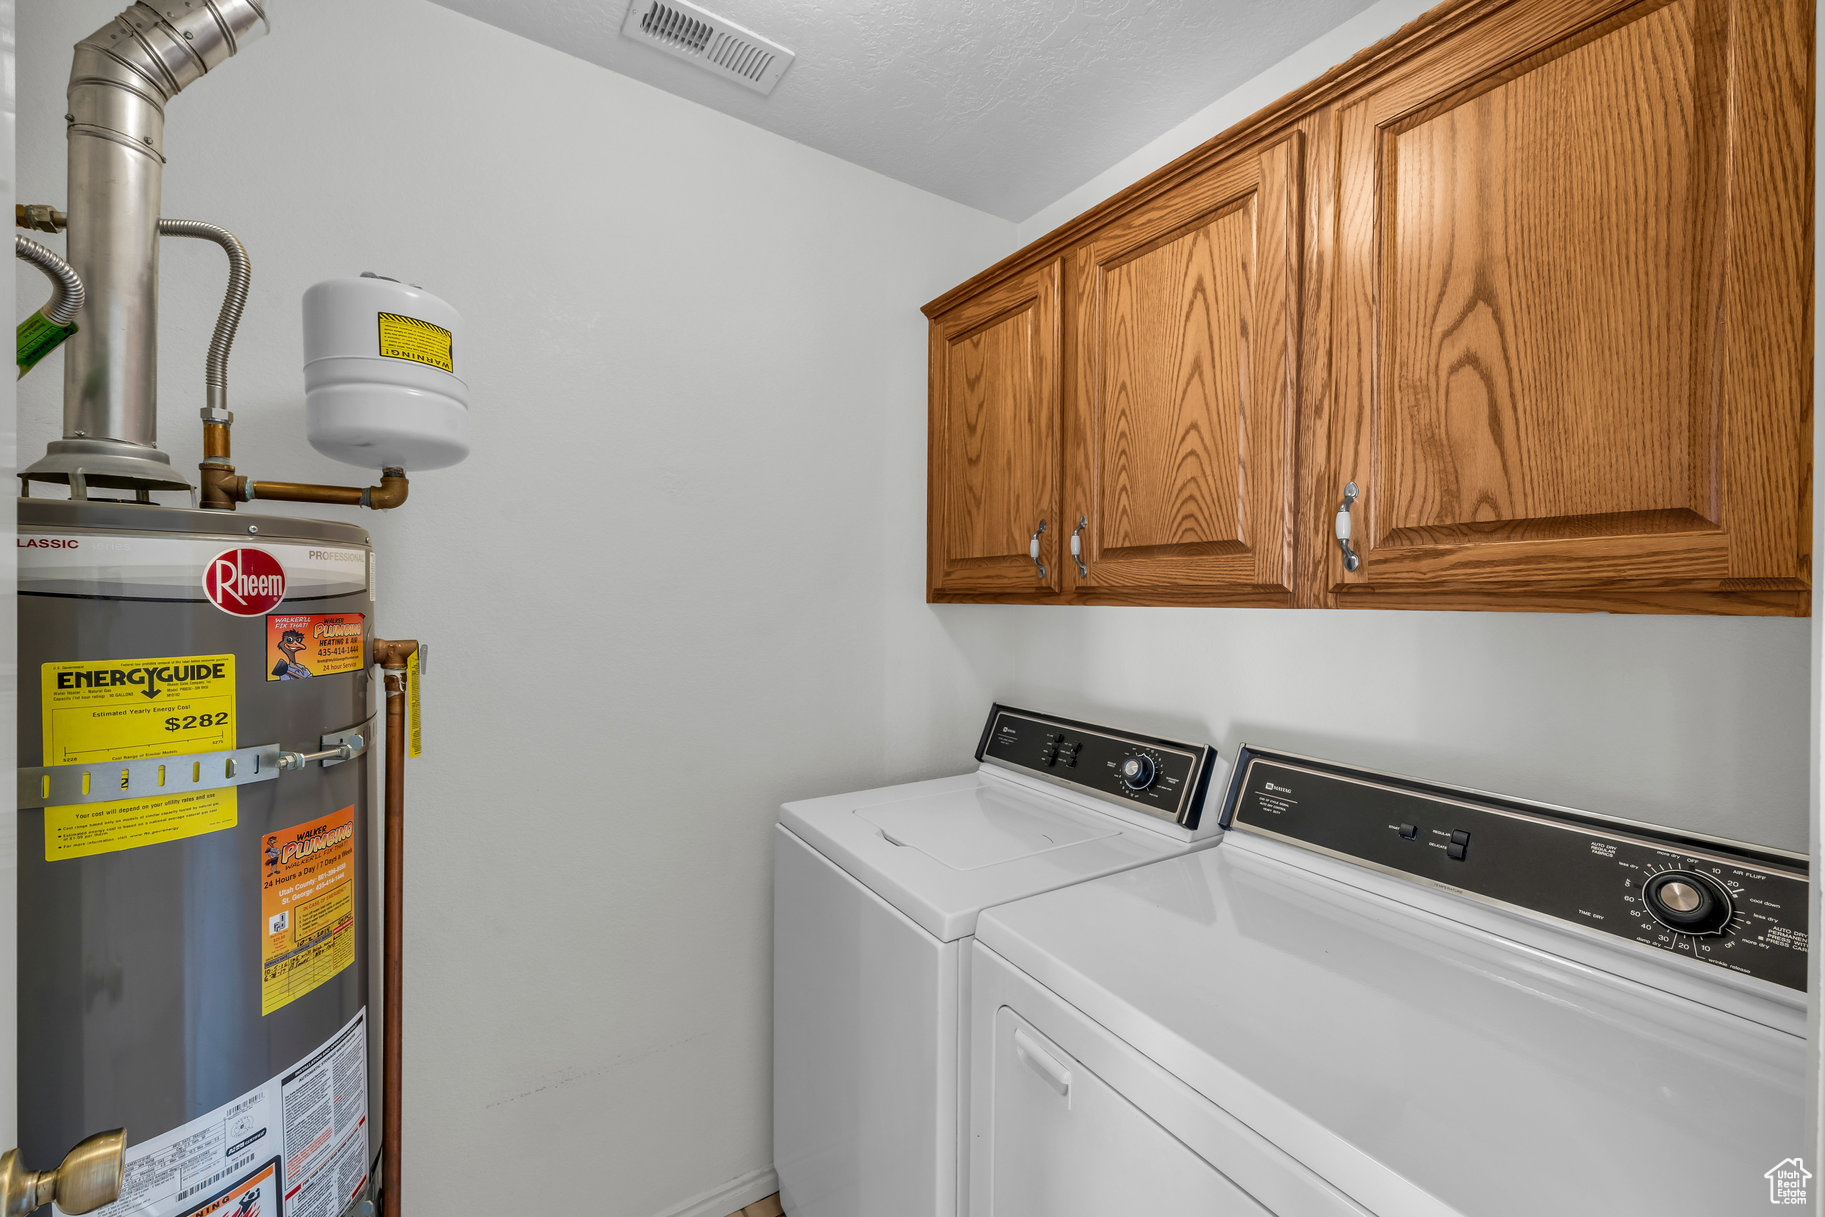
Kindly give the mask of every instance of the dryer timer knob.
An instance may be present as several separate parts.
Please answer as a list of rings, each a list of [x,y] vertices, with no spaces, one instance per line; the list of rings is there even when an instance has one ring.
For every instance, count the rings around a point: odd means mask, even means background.
[[[1145,790],[1152,785],[1157,775],[1156,765],[1152,758],[1144,755],[1133,755],[1122,761],[1118,768],[1118,774],[1123,784],[1127,789],[1137,792]]]

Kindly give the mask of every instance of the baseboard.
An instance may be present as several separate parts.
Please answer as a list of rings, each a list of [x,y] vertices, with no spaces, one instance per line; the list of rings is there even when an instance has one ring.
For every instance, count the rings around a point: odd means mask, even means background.
[[[676,1207],[666,1210],[656,1217],[726,1217],[778,1191],[777,1175],[773,1168],[767,1167],[742,1176],[717,1188],[693,1198]]]

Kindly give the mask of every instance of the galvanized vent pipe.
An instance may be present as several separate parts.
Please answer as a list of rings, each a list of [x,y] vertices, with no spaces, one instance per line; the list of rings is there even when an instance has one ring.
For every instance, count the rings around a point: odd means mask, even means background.
[[[141,0],[76,46],[68,93],[68,257],[88,289],[83,326],[66,345],[64,435],[24,477],[63,483],[79,470],[89,485],[143,489],[190,489],[156,445],[158,230],[162,191],[164,104],[267,29],[270,0]]]

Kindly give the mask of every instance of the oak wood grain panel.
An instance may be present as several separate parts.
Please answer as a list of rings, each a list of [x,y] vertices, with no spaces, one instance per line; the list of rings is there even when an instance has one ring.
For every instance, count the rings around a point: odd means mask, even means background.
[[[928,483],[928,590],[1012,591],[1046,596],[1058,592],[1058,521],[1061,268],[1056,263],[993,290],[933,322],[931,329],[931,394]],[[1028,552],[1031,534],[1044,522],[1041,558],[1047,572],[1042,579]]]
[[[1815,12],[1812,2],[1734,4],[1736,74],[1730,93],[1734,174],[1723,310],[1727,322],[1719,393],[1728,407],[1723,422],[1723,480],[1731,539],[1731,574],[1739,579],[1779,573],[1809,586],[1811,569],[1811,491],[1814,223]]]
[[[1610,4],[1515,5],[1388,77],[1340,110],[1332,481],[1362,486],[1355,522],[1362,567],[1352,575],[1330,558],[1332,595],[1363,587],[1532,586],[1547,600],[1556,589],[1613,587],[1633,606],[1645,589],[1709,579],[1721,598],[1755,583],[1802,592],[1809,562],[1810,152],[1811,5],[1800,0],[1656,0],[1618,11]],[[1745,612],[1801,600],[1745,602]],[[1463,607],[1489,607],[1476,592]]]
[[[1101,328],[1091,339],[1101,345],[1101,551],[1183,547],[1202,553],[1213,543],[1243,548],[1241,489],[1233,473],[1241,458],[1240,427],[1247,369],[1246,344],[1252,292],[1255,197],[1252,193],[1199,227],[1124,261],[1101,267]]]
[[[1297,336],[1300,144],[1296,136],[1259,153],[1238,158],[1105,230],[1077,253],[1071,330],[1075,342],[1066,520],[1084,523],[1085,573],[1067,560],[1065,576],[1073,592],[1201,590],[1206,604],[1230,603],[1232,593],[1254,602],[1265,587],[1277,603],[1290,603],[1293,466],[1291,460]]]
[[[1693,414],[1710,417],[1710,392],[1694,393],[1694,379],[1707,380],[1695,328],[1716,306],[1698,200],[1722,187],[1721,176],[1699,175],[1695,48],[1684,4],[1665,7],[1438,114],[1401,124],[1382,135],[1382,394],[1374,520],[1378,544],[1397,529],[1489,521],[1534,520],[1676,509],[1713,510],[1712,472],[1692,449]]]
[[[1701,589],[1662,589],[1612,585],[1589,588],[1567,587],[1542,588],[1534,584],[1500,588],[1457,588],[1433,594],[1402,588],[1378,588],[1371,585],[1356,585],[1341,589],[1336,606],[1349,609],[1544,612],[1598,612],[1693,615],[1809,616],[1812,608],[1810,592],[1724,587]]]
[[[1336,551],[1332,516],[1341,496],[1341,485],[1334,481],[1333,440],[1333,353],[1331,341],[1335,271],[1336,114],[1327,107],[1307,116],[1299,127],[1305,148],[1303,225],[1299,315],[1301,324],[1294,437],[1295,501],[1292,535],[1292,585],[1295,606],[1313,608],[1333,607],[1331,560]]]

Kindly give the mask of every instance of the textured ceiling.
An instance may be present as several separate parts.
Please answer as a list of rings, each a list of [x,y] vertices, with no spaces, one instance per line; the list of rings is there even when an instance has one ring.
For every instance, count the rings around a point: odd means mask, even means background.
[[[1369,6],[1370,0],[846,0],[700,0],[706,8],[785,45],[799,56],[769,98],[618,35],[629,0],[435,0],[443,6],[588,60],[876,171],[1008,219],[1021,221],[1299,47]]]

